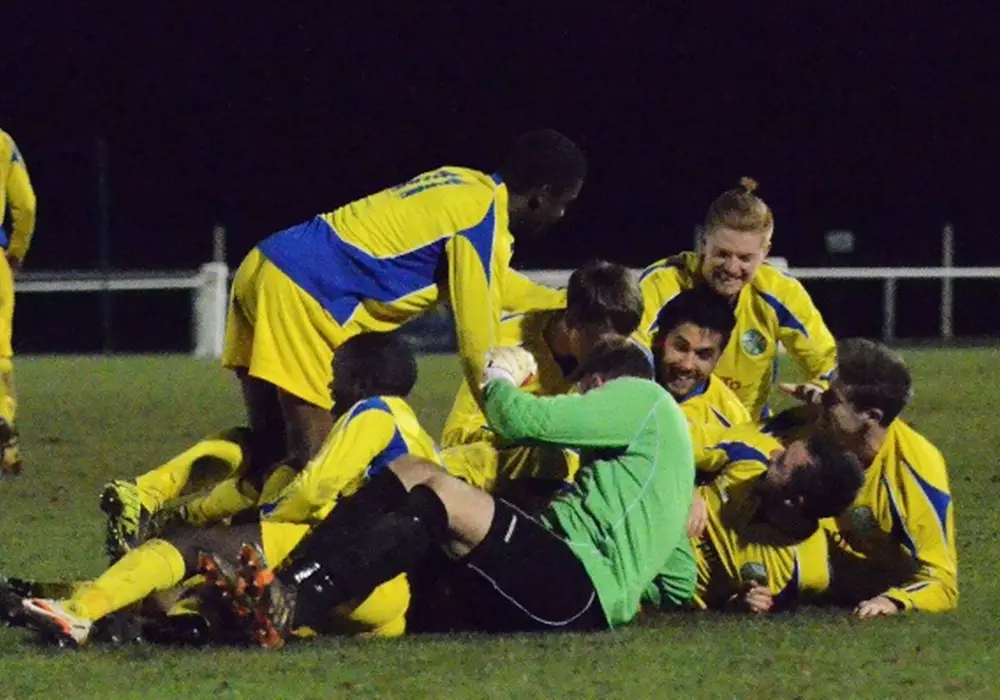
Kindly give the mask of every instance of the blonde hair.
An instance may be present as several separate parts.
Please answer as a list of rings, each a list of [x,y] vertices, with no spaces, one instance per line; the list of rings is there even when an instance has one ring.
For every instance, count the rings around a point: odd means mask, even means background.
[[[763,234],[765,245],[770,245],[774,224],[772,211],[766,203],[754,193],[758,184],[752,177],[740,177],[739,187],[728,190],[714,200],[710,206],[706,216],[704,228],[705,235],[709,235],[715,230],[724,228],[740,232],[754,232]]]

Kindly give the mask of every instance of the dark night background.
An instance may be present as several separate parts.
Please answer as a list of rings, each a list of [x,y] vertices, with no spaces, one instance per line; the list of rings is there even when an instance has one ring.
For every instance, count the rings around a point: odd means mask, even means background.
[[[688,3],[688,10],[639,11],[653,3],[506,5],[505,15],[492,16],[500,4],[323,4],[321,9],[179,4],[88,8],[41,2],[4,7],[3,86],[0,90],[0,125],[14,136],[26,159],[39,199],[39,222],[26,269],[91,269],[100,265],[95,141],[106,138],[110,157],[112,266],[119,268],[192,269],[211,257],[211,229],[217,221],[228,228],[228,262],[234,267],[256,239],[442,163],[492,169],[507,141],[522,130],[551,125],[578,141],[588,154],[592,174],[571,216],[544,241],[518,241],[515,266],[568,268],[597,255],[639,267],[691,245],[693,229],[714,197],[746,174],[755,177],[776,215],[775,253],[797,265],[939,265],[941,226],[955,222],[958,265],[1000,265],[1000,239],[997,235],[998,69],[990,5],[950,5],[934,13],[901,3]],[[19,295],[15,342],[18,352],[101,349],[99,295]],[[189,302],[183,292],[114,295],[114,350],[189,349]],[[836,334],[877,335],[880,325],[880,282],[808,283]],[[999,325],[996,282],[956,282],[956,333],[994,335]],[[899,336],[932,336],[938,327],[938,282],[901,282]],[[823,233],[848,228],[857,234],[856,252],[839,261],[826,255]]]

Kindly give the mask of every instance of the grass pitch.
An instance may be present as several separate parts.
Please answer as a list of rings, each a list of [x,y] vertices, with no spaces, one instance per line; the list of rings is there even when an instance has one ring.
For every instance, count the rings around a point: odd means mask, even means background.
[[[71,651],[37,647],[23,630],[0,629],[0,697],[244,698],[452,698],[855,697],[997,697],[1000,685],[1000,585],[996,562],[1000,435],[996,428],[995,370],[1000,364],[999,349],[904,351],[915,373],[916,397],[906,417],[941,448],[949,463],[959,541],[961,605],[957,612],[943,616],[915,615],[860,623],[841,613],[812,610],[766,619],[728,618],[716,614],[660,616],[611,634],[586,636],[442,637],[367,643],[343,639],[296,645],[280,652],[221,649],[190,651],[141,647]],[[241,422],[242,412],[236,384],[216,365],[181,357],[114,357],[110,358],[17,358],[21,427],[28,465],[22,478],[0,482],[0,566],[6,573],[38,578],[89,577],[102,571],[101,516],[97,506],[98,489],[109,478],[135,475],[163,461],[206,434]],[[438,434],[459,380],[453,357],[423,357],[415,404],[429,431]]]

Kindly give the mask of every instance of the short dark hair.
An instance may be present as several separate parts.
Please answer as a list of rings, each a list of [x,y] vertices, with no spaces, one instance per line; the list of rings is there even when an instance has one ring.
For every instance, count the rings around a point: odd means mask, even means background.
[[[844,396],[854,408],[860,411],[878,408],[882,413],[881,426],[888,426],[903,410],[912,396],[912,378],[909,370],[901,358],[886,346],[868,339],[854,338],[838,342],[836,376],[839,384],[843,386]]]
[[[640,288],[631,270],[620,264],[599,260],[581,266],[571,274],[567,289],[567,325],[573,328],[588,326],[603,331],[610,331],[626,336],[634,332],[638,326],[643,312],[643,300]]]
[[[581,365],[577,375],[581,378],[593,375],[599,375],[606,381],[626,376],[652,380],[654,375],[652,359],[648,351],[636,342],[630,339],[618,337],[602,339],[596,343]]]
[[[726,298],[705,287],[698,287],[682,291],[676,295],[662,307],[657,316],[657,328],[654,335],[653,345],[660,345],[665,341],[666,336],[682,324],[687,323],[719,333],[722,337],[722,349],[728,344],[736,323],[734,308]]]
[[[566,192],[585,179],[587,171],[586,159],[580,148],[571,140],[555,130],[541,129],[522,134],[511,144],[499,171],[510,192],[521,194],[546,186],[558,194]]]
[[[334,378],[341,372],[364,397],[385,395],[405,397],[411,392],[416,383],[418,373],[416,360],[410,348],[398,335],[390,333],[365,333],[349,339],[334,351]]]
[[[803,497],[803,516],[812,519],[838,516],[846,510],[855,499],[864,479],[863,468],[856,455],[841,448],[831,438],[821,435],[812,435],[806,443],[810,458],[809,466],[792,471],[789,487],[791,494]]]

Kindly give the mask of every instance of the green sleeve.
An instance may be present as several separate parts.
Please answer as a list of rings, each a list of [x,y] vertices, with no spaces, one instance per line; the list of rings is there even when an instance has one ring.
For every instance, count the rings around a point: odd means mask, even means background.
[[[616,380],[581,395],[566,395],[551,397],[535,397],[504,381],[492,381],[484,388],[485,414],[492,429],[504,440],[514,442],[532,442],[583,448],[612,448],[629,446],[661,400],[669,400],[670,396],[649,381],[627,378]]]

